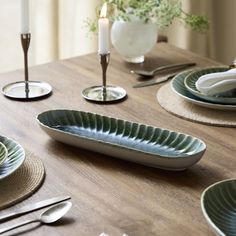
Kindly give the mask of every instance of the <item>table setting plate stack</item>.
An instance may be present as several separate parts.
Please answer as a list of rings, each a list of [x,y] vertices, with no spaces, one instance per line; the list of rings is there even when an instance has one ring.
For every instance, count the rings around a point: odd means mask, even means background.
[[[31,153],[27,152],[18,142],[8,137],[0,135],[0,192],[0,210],[15,204],[23,200],[37,190],[40,186],[44,178],[44,168],[41,160]]]
[[[4,136],[0,136],[0,180],[1,180],[7,177],[17,170],[23,163],[25,159],[25,152],[23,148],[20,144],[13,140]]]
[[[200,77],[207,74],[220,72],[224,72],[228,70],[228,68],[224,67],[218,67],[214,68],[207,68],[184,72],[178,75],[173,79],[172,83],[172,87],[173,91],[185,98],[185,99],[194,103],[201,106],[214,109],[231,110],[236,110],[236,93],[235,96],[231,96],[223,95],[224,96],[216,95],[215,96],[205,95],[206,94],[200,92],[196,87],[196,83]],[[236,78],[236,73],[235,76]]]
[[[179,117],[196,122],[216,126],[220,126],[235,127],[236,125],[236,69],[230,69],[227,67],[209,67],[207,68],[199,68],[184,71],[176,75],[169,84],[162,86],[157,93],[157,100],[162,107],[169,112]],[[214,75],[219,81],[218,77],[229,74],[230,72],[234,73],[235,78],[230,80],[222,80],[212,86],[212,90],[209,86],[209,94],[204,93],[197,88],[203,79],[211,76],[211,81],[214,81]],[[226,91],[212,94],[213,88],[219,90],[225,89]]]
[[[197,83],[201,76],[211,74],[217,74],[217,72],[221,72],[220,73],[228,71],[228,68],[208,68],[204,69],[191,72],[189,75],[187,75],[184,81],[184,84],[187,90],[192,94],[199,98],[200,98],[209,103],[213,103],[212,108],[214,108],[214,104],[223,105],[221,109],[225,109],[223,104],[227,105],[231,105],[233,108],[236,104],[236,92],[234,95],[233,90],[230,94],[230,92],[223,94],[209,95],[205,94],[198,90],[197,86],[196,88],[196,83]],[[236,87],[236,73],[235,75],[235,89]]]

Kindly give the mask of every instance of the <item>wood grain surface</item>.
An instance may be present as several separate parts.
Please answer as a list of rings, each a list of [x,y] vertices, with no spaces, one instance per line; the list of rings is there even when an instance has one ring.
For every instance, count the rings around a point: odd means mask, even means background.
[[[111,59],[107,75],[109,84],[119,85],[127,91],[129,97],[120,103],[103,105],[88,102],[82,98],[81,91],[87,87],[101,84],[101,70],[96,53],[30,68],[30,80],[45,80],[53,86],[53,95],[43,100],[28,102],[14,101],[0,95],[0,134],[10,137],[18,141],[26,148],[42,159],[46,169],[46,178],[44,184],[34,195],[23,202],[15,206],[0,212],[2,214],[29,203],[64,194],[71,196],[73,205],[72,209],[63,220],[51,226],[30,225],[11,232],[9,236],[16,232],[20,235],[65,235],[96,236],[104,232],[112,236],[117,236],[125,234],[130,236],[177,235],[213,235],[203,216],[200,206],[200,200],[201,194],[206,187],[218,181],[236,177],[236,131],[232,128],[224,128],[208,126],[194,123],[178,118],[168,113],[160,107],[156,99],[156,92],[161,85],[136,89],[131,87],[141,79],[129,73],[130,69],[141,68],[151,69],[156,66],[175,62],[192,61],[198,63],[198,66],[211,66],[220,64],[213,61],[164,43],[158,43],[152,53],[147,56],[145,63],[138,65],[131,65],[125,62],[115,51],[111,51]],[[132,121],[183,132],[200,138],[206,142],[207,150],[200,162],[188,170],[180,172],[170,172],[131,163],[93,152],[73,147],[54,141],[41,130],[36,120],[37,115],[43,111],[61,108],[88,111]],[[23,80],[23,70],[0,75],[0,86],[19,80]],[[25,219],[38,216],[41,210],[3,224],[0,227],[7,226]]]

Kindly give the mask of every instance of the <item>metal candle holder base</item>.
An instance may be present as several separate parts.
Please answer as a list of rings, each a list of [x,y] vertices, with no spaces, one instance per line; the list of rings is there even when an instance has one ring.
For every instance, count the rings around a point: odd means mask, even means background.
[[[24,64],[25,80],[12,83],[5,85],[2,89],[3,94],[8,97],[14,99],[24,100],[28,100],[40,98],[47,96],[52,92],[52,87],[47,83],[39,81],[29,81],[28,64],[28,51],[30,43],[31,38],[31,34],[21,34],[21,42],[24,53]]]
[[[110,56],[109,52],[108,54],[100,54],[100,62],[102,69],[102,76],[103,82],[101,86],[94,86],[87,88],[82,91],[82,96],[86,99],[90,101],[105,103],[110,102],[114,102],[122,99],[126,97],[126,92],[123,88],[116,86],[107,85],[106,82],[106,73],[109,62]]]

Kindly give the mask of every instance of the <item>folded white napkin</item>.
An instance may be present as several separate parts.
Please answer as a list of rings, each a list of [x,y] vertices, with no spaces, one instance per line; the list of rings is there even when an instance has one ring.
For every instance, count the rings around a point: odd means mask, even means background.
[[[236,68],[232,69],[231,69],[225,72],[212,73],[204,75],[199,78],[196,83],[196,88],[202,93],[208,95],[215,95],[229,91],[233,89],[236,89]]]

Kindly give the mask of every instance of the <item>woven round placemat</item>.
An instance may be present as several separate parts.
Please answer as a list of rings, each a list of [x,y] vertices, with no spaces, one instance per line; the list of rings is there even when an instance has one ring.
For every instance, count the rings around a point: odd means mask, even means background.
[[[204,124],[215,126],[232,127],[236,127],[236,111],[227,111],[211,109],[202,107],[191,103],[186,101],[172,91],[170,82],[160,88],[157,93],[157,99],[160,105],[167,111],[177,116],[187,120]]]
[[[2,209],[13,205],[25,199],[31,195],[40,187],[44,180],[45,172],[43,164],[41,160],[33,154],[26,151],[26,158],[22,166],[11,175],[1,180],[0,181],[0,209]]]

